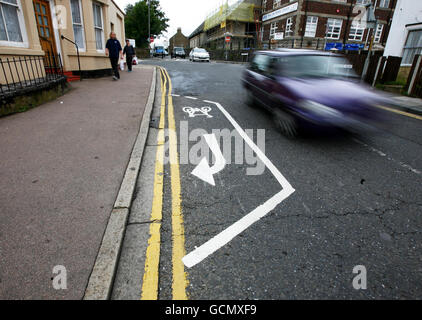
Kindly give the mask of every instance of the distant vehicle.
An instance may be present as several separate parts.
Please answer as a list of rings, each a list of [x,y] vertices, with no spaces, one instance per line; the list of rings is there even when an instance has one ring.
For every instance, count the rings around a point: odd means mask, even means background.
[[[375,105],[379,103],[387,103],[386,98],[375,93],[365,86],[361,84],[350,62],[340,55],[326,52],[307,50],[284,49],[272,51],[262,51],[255,54],[250,65],[244,72],[242,82],[247,91],[249,105],[254,106],[259,104],[272,112],[277,126],[286,136],[295,136],[300,128],[326,129],[336,128],[349,129],[353,131],[370,128],[368,124],[372,121],[380,120],[380,114]]]
[[[134,39],[126,39],[130,41],[129,42],[135,49],[136,47],[136,40]]]
[[[165,51],[163,46],[155,46],[154,49],[153,55],[154,57],[161,56],[163,59],[165,55]]]
[[[202,48],[196,48],[192,49],[189,55],[189,60],[194,62],[197,61],[205,61],[210,62],[210,56],[208,52],[204,49]]]
[[[171,53],[171,58],[175,58],[180,57],[184,59],[186,58],[186,54],[184,50],[184,48],[180,47],[174,47]]]

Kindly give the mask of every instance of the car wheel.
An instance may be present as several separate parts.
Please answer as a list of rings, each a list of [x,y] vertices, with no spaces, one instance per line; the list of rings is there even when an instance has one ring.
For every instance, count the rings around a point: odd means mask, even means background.
[[[274,120],[277,127],[282,134],[289,138],[294,138],[298,136],[299,132],[299,130],[297,122],[295,118],[291,115],[285,112],[280,110],[276,110],[274,113]]]

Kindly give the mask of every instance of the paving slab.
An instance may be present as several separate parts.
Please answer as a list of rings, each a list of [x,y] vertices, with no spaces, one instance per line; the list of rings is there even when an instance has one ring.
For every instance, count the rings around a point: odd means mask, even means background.
[[[105,78],[72,83],[73,90],[61,98],[24,113],[0,118],[0,299],[82,299],[113,207],[120,188],[139,129],[153,78],[153,66],[137,66],[132,73],[122,72],[121,80],[117,81]],[[67,290],[57,290],[53,289],[53,268],[57,265],[63,265],[67,272]]]

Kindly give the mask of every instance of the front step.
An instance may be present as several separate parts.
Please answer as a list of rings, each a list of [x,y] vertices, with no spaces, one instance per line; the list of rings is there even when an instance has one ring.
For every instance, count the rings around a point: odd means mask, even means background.
[[[67,82],[80,81],[80,79],[81,79],[79,75],[74,75],[72,71],[67,71],[63,72],[63,73],[65,77],[66,75]]]

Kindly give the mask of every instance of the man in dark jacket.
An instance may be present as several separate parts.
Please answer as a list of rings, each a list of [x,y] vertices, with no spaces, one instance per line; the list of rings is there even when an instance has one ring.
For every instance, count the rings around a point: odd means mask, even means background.
[[[120,79],[119,68],[119,58],[123,60],[122,48],[120,42],[117,40],[115,32],[111,32],[110,35],[110,39],[107,41],[106,46],[106,55],[109,56],[112,68],[114,73],[113,80],[117,80]]]
[[[124,47],[123,54],[127,55],[126,56],[126,61],[128,69],[128,72],[132,72],[132,66],[133,58],[135,55],[135,51],[129,40],[126,40],[126,46]]]

